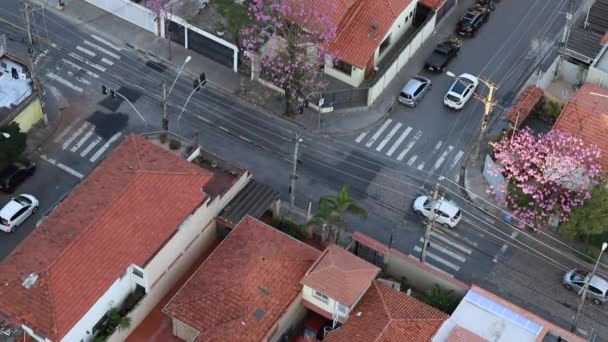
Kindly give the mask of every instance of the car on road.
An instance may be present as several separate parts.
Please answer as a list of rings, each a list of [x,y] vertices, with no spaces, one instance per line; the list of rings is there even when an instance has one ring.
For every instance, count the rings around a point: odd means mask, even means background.
[[[452,85],[444,97],[444,105],[448,107],[453,109],[458,110],[462,109],[466,103],[472,96],[479,83],[478,78],[468,73],[464,73],[457,77]]]
[[[470,8],[464,16],[460,20],[457,24],[457,28],[456,29],[457,33],[463,36],[473,36],[479,29],[484,23],[488,21],[490,13],[490,9],[489,6],[477,5],[474,7]]]
[[[433,52],[425,62],[425,69],[432,71],[436,71],[445,72],[447,66],[450,61],[455,57],[456,57],[460,49],[460,44],[449,41],[441,43],[437,46]]]
[[[436,214],[435,222],[436,222],[447,228],[454,228],[460,221],[462,217],[461,210],[453,203],[441,197],[435,204],[435,216]],[[413,209],[416,214],[429,218],[431,215],[431,199],[427,196],[420,196],[413,202]]]
[[[26,194],[22,194],[13,198],[0,210],[0,230],[7,232],[12,232],[31,215],[36,212],[39,206],[39,201],[34,196]]]
[[[595,304],[599,305],[608,302],[608,281],[596,274],[589,280],[589,272],[578,270],[572,270],[565,273],[562,280],[563,285],[566,289],[580,293],[586,281],[589,281],[587,297],[589,299]]]
[[[417,76],[410,79],[401,90],[398,100],[402,104],[414,107],[418,104],[426,93],[431,90],[432,86],[432,82],[428,79],[420,76]]]
[[[34,162],[27,160],[12,163],[0,172],[0,190],[7,193],[12,193],[16,187],[24,181],[33,174],[36,168],[36,164]]]

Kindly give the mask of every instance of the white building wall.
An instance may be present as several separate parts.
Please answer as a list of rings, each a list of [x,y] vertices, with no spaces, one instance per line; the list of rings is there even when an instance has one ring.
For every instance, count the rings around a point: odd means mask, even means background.
[[[307,286],[303,286],[303,299],[315,305],[333,315],[338,302],[330,297],[327,303],[320,300],[313,296],[313,289]]]
[[[352,66],[351,76],[337,69],[333,68],[333,61],[331,57],[327,56],[325,60],[325,65],[324,70],[325,74],[329,75],[335,78],[352,86],[356,87],[360,85],[364,81],[365,77],[365,69],[360,69],[356,67]]]
[[[141,5],[137,4],[130,0],[83,0],[108,12],[134,24],[146,30],[158,35],[157,30],[157,25],[155,21],[156,15],[153,11]]]
[[[387,33],[382,39],[381,42],[383,42],[390,34],[390,46],[384,51],[382,55],[379,54],[379,46],[376,50],[374,54],[374,63],[376,67],[380,61],[381,61],[394,46],[395,43],[399,41],[399,40],[412,25],[413,20],[415,15],[415,10],[417,5],[417,1],[412,1],[400,15],[395,21]]]

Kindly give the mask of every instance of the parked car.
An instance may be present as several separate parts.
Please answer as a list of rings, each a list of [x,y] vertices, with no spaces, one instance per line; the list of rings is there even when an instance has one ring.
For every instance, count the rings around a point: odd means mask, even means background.
[[[462,217],[460,209],[456,205],[445,199],[442,198],[437,200],[435,206],[435,211],[436,215],[435,222],[436,222],[447,228],[454,228],[460,221]],[[431,214],[431,200],[426,196],[420,196],[413,202],[413,211],[419,215],[429,218]]]
[[[461,18],[457,25],[457,31],[460,35],[467,36],[471,36],[475,34],[484,23],[488,21],[490,13],[490,9],[489,6],[480,5],[476,5],[475,7],[469,9],[465,15]]]
[[[34,162],[27,160],[22,161],[13,163],[0,172],[0,190],[8,193],[12,193],[16,187],[33,174],[36,168],[36,164]]]
[[[468,73],[465,73],[458,76],[446,94],[444,98],[444,105],[456,110],[460,110],[472,96],[479,83],[478,78]]]
[[[398,98],[399,102],[408,106],[415,107],[421,100],[426,93],[431,90],[432,86],[432,82],[428,79],[420,76],[417,76],[410,79],[405,85],[402,89]]]
[[[31,215],[36,212],[39,206],[39,201],[34,196],[26,194],[22,194],[10,200],[0,211],[0,230],[7,232],[12,232]]]
[[[444,72],[449,62],[455,57],[456,57],[459,51],[461,43],[453,41],[447,41],[438,45],[433,52],[425,62],[425,68],[432,71],[439,71]]]
[[[608,281],[596,274],[590,279],[588,288],[587,297],[589,299],[595,304],[599,305],[608,301]],[[562,282],[565,288],[579,293],[590,276],[588,272],[579,270],[572,270],[565,273],[563,277]]]

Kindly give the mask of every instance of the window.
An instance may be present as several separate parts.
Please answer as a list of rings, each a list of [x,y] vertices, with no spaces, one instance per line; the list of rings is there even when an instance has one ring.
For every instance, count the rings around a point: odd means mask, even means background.
[[[313,297],[314,297],[319,300],[327,304],[329,299],[326,295],[318,291],[314,290],[313,291]]]
[[[341,71],[341,72],[350,76],[352,73],[352,65],[340,60],[336,60],[335,62],[334,60],[334,68],[337,70]]]
[[[340,314],[345,315],[347,314],[347,307],[339,303],[338,304],[337,309]]]
[[[409,16],[406,16],[405,19],[405,23],[407,23],[409,19]]]
[[[589,289],[590,291],[595,294],[599,295],[603,295],[602,291],[595,287],[591,285],[590,284]]]
[[[11,221],[14,221],[22,215],[27,211],[29,207],[24,207],[22,208],[16,212],[11,219]]]
[[[379,54],[382,55],[385,51],[386,53],[387,48],[390,46],[391,42],[391,35],[389,35],[381,44],[379,48]]]
[[[137,276],[138,277],[143,279],[144,277],[144,275],[142,271],[137,268],[133,268],[133,274]]]

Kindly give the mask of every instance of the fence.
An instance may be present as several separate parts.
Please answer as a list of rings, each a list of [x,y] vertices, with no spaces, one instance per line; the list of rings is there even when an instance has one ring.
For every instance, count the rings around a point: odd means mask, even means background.
[[[318,104],[320,99],[324,98],[324,106],[329,106],[334,108],[332,109],[341,109],[355,107],[367,106],[367,101],[369,88],[354,88],[356,89],[351,89],[332,92],[325,92],[312,95],[308,100],[314,104]]]

